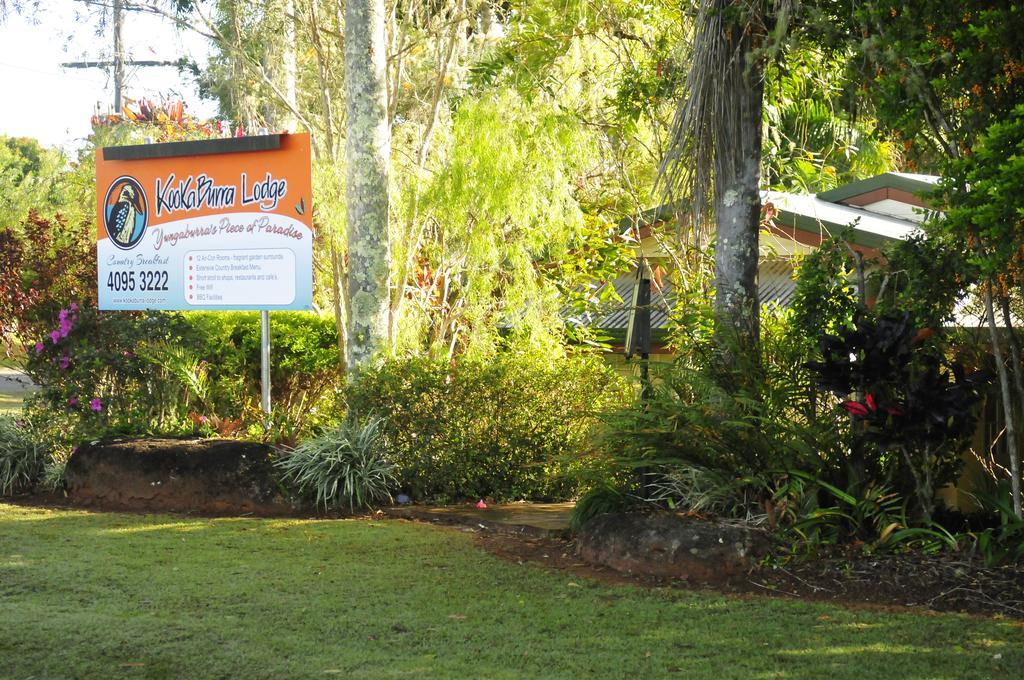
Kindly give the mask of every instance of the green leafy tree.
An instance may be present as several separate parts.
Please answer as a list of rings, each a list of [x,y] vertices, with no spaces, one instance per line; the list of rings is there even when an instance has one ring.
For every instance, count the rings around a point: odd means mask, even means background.
[[[1024,288],[1024,204],[1021,200],[1019,188],[1024,180],[1024,104],[1015,108],[1007,120],[993,124],[970,155],[951,162],[943,188],[947,212],[938,225],[944,232],[968,245],[968,260],[977,273],[983,289],[994,355],[1001,374],[1001,385],[1004,407],[1010,410],[1007,421],[1013,420],[1013,409],[1024,405],[1024,377],[1022,373],[1020,344],[1010,307],[1012,298],[1020,299]],[[1015,515],[1021,516],[1021,469],[1019,453],[1011,444],[1010,457],[1011,488]],[[996,303],[1001,307],[1001,318],[1009,350],[1008,362],[1004,362],[1005,355],[996,322]],[[1005,363],[1009,364],[1015,395],[1011,394]]]
[[[977,278],[962,280],[965,288],[975,284],[983,299],[1000,389],[1013,486],[1014,512],[1020,517],[1019,410],[1014,401],[1024,403],[1024,379],[1021,375],[1020,347],[1009,316],[1015,286],[1007,285],[998,265],[1006,262],[1005,252],[1020,244],[1020,234],[1009,231],[1015,222],[995,223],[992,218],[1011,219],[996,206],[1013,206],[1010,196],[986,196],[968,177],[1012,162],[1012,150],[994,141],[983,141],[992,129],[994,138],[1013,135],[998,124],[1019,116],[1014,109],[1024,102],[1024,49],[1019,39],[1024,8],[1008,0],[999,0],[974,6],[933,0],[911,3],[875,0],[854,6],[851,16],[862,37],[852,44],[863,58],[862,91],[873,105],[881,125],[900,135],[911,166],[938,171],[948,179],[937,200],[959,213],[959,217],[933,219],[927,227],[928,233],[980,265]],[[1001,307],[1003,322],[1009,331],[1003,334],[997,329],[996,306]],[[976,219],[971,230],[965,225]]]
[[[766,186],[789,191],[815,193],[894,169],[899,158],[896,145],[879,134],[872,119],[862,110],[856,113],[850,111],[851,93],[846,77],[850,54],[819,47],[804,35],[798,38],[795,45],[786,46],[778,58],[767,65],[764,115],[763,182]]]
[[[588,138],[573,121],[539,99],[525,102],[515,91],[506,91],[463,102],[452,124],[449,156],[435,169],[418,208],[430,219],[417,251],[418,275],[407,286],[406,322],[416,324],[414,335],[435,351],[450,356],[457,350],[492,348],[499,331],[516,331],[525,342],[543,343],[557,337],[559,301],[554,295],[556,289],[548,283],[554,273],[547,264],[570,260],[583,244],[585,219],[571,182],[588,158]]]
[[[866,59],[860,62],[867,67],[858,74],[863,92],[874,105],[880,123],[897,133],[906,146],[911,161],[924,167],[939,168],[944,158],[957,158],[972,149],[976,140],[996,118],[1007,115],[1022,99],[1024,92],[1024,47],[1018,37],[1024,18],[1024,7],[1009,0],[1000,0],[973,4],[927,0],[909,3],[892,0],[874,0],[858,4],[852,13],[864,38],[856,45]]]
[[[66,160],[59,151],[44,148],[33,139],[0,136],[0,184],[5,188],[0,195],[0,231],[19,231],[33,210],[40,214],[51,215],[68,207],[67,197],[62,194],[55,179],[63,170]]]

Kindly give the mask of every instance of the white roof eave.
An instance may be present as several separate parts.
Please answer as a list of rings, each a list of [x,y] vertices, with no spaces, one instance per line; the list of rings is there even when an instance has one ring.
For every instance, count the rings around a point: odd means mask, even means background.
[[[884,240],[904,240],[920,229],[919,225],[911,221],[874,213],[855,207],[824,201],[812,195],[803,195],[774,191],[761,191],[761,197],[764,204],[771,203],[781,212],[812,221],[817,224],[823,233],[829,235],[848,226],[853,227],[854,231],[878,237]]]

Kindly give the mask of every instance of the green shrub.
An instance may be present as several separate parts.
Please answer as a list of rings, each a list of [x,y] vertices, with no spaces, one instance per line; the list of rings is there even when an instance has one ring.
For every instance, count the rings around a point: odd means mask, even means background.
[[[872,317],[858,312],[851,327],[841,329],[836,335],[824,334],[821,339],[821,361],[808,363],[819,386],[846,400],[839,405],[857,422],[850,457],[851,479],[865,471],[874,472],[874,478],[892,482],[901,493],[914,494],[917,513],[929,524],[934,511],[936,490],[956,480],[963,463],[962,457],[976,428],[983,385],[990,379],[982,371],[967,375],[960,364],[946,360],[941,353],[917,340],[918,330],[911,324],[910,315]]]
[[[306,440],[276,463],[283,472],[282,479],[287,483],[294,483],[301,493],[314,495],[316,504],[327,508],[347,505],[350,510],[369,506],[377,502],[391,502],[390,490],[395,487],[394,465],[388,458],[379,419],[371,419],[363,423],[350,420]]]
[[[904,527],[903,517],[904,499],[887,486],[873,482],[842,489],[823,480],[810,473],[798,471],[783,471],[776,475],[773,492],[767,505],[770,524],[780,532],[792,551],[812,552],[820,548],[856,541],[875,547],[889,540],[894,531]]]
[[[715,349],[704,345],[682,354],[672,364],[652,364],[648,398],[641,404],[633,404],[610,415],[607,433],[610,449],[618,451],[625,464],[634,468],[649,467],[670,472],[686,466],[716,472],[729,480],[746,479],[784,468],[810,471],[828,481],[842,481],[842,464],[849,432],[849,422],[831,409],[820,407],[810,374],[803,366],[805,358],[772,324],[779,323],[766,312],[760,357],[734,353],[724,365]]]
[[[637,499],[612,486],[598,486],[584,493],[576,502],[570,515],[570,527],[577,532],[589,520],[602,514],[621,512],[638,503]]]
[[[332,397],[340,383],[338,355],[338,335],[332,318],[296,311],[275,311],[270,316],[270,397],[279,431],[306,432],[336,416]],[[260,330],[259,311],[213,312],[186,312],[185,319],[194,335],[193,346],[202,347],[203,355],[209,359],[213,383],[218,392],[216,412],[241,415],[248,409],[257,419],[260,394]]]
[[[0,416],[0,495],[6,495],[31,488],[42,475],[47,456],[45,448],[36,442],[34,437],[24,422],[9,416]]]
[[[498,500],[568,498],[578,490],[578,481],[566,475],[595,450],[591,442],[598,415],[623,398],[623,382],[594,356],[542,356],[506,351],[487,359],[463,358],[451,362],[426,358],[393,359],[376,368],[365,370],[347,392],[350,412],[380,415],[398,467],[401,488],[417,500],[443,500],[492,497]]]
[[[967,539],[973,539],[977,551],[988,567],[1006,563],[1024,562],[1024,519],[1019,518],[1014,514],[1009,483],[1004,480],[992,490],[976,493],[975,498],[980,505],[989,525],[981,530],[966,534]]]
[[[70,445],[108,435],[177,434],[181,433],[266,435],[263,415],[260,411],[260,326],[258,313],[100,312],[92,308],[74,305],[61,311],[52,331],[28,349],[28,372],[42,389],[28,401],[27,410],[39,422],[45,421],[55,440]],[[337,340],[333,321],[309,314],[280,312],[272,315],[272,397],[274,416],[269,438],[293,440],[335,416],[334,399],[339,381]]]
[[[50,491],[56,491],[64,488],[66,466],[70,456],[70,452],[62,454],[56,454],[51,455],[45,465],[39,482],[41,487]]]
[[[756,524],[762,524],[767,521],[766,502],[773,494],[771,475],[738,475],[719,469],[709,468],[693,464],[681,463],[664,466],[649,485],[650,500],[676,508],[684,508],[691,512],[744,520]]]
[[[187,328],[181,315],[150,313],[102,313],[92,308],[73,306],[61,310],[54,329],[28,349],[27,371],[42,389],[27,400],[27,412],[32,421],[45,425],[51,434],[72,443],[108,434],[143,433],[174,419],[180,410],[177,402],[181,391],[164,375],[164,369],[147,358],[148,350],[155,345],[180,344]]]

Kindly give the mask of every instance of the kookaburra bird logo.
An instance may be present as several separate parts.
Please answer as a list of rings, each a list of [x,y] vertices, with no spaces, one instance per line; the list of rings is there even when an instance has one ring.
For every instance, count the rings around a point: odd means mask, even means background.
[[[108,237],[118,248],[129,249],[136,245],[143,236],[147,221],[147,203],[145,195],[139,183],[132,177],[121,177],[114,181],[108,190],[105,205],[105,226]]]

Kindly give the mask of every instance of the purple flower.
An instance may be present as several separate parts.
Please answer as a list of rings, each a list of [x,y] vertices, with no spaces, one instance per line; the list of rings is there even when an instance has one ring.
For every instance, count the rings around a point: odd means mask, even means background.
[[[60,320],[59,327],[59,331],[60,337],[67,337],[72,327],[72,320],[65,318]]]
[[[69,307],[72,312],[76,312],[78,310],[78,306],[76,302],[72,302],[69,306]]]
[[[67,320],[69,312],[67,309],[61,309],[58,316],[60,322],[63,322]]]
[[[35,345],[35,350],[37,354],[38,354],[42,352],[44,348],[44,344],[41,342],[37,342]]]
[[[78,404],[78,400],[77,396],[73,396],[69,398],[67,403],[71,407],[76,407]]]
[[[58,343],[61,336],[59,330],[55,330],[50,333],[50,337],[53,343],[56,344]]]
[[[90,409],[93,411],[98,413],[102,410],[103,406],[102,402],[100,398],[93,398],[90,402]]]
[[[62,370],[66,370],[70,364],[70,360],[69,356],[65,354],[60,357],[59,361],[59,365]]]

